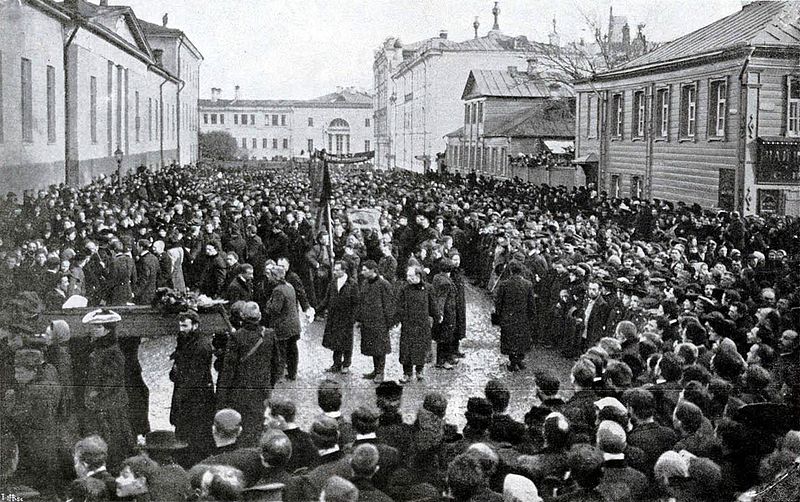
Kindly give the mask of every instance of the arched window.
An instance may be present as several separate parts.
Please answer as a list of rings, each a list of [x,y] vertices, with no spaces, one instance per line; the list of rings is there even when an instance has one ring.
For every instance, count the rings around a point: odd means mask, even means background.
[[[327,133],[328,133],[328,151],[332,153],[343,154],[350,154],[350,130],[349,123],[343,119],[337,118],[330,122]]]

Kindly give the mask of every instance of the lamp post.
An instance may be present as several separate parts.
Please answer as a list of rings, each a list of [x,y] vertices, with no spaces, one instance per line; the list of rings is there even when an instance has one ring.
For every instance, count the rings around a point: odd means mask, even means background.
[[[114,152],[114,156],[117,164],[117,169],[118,183],[120,187],[122,186],[121,169],[122,162],[124,153],[119,146]]]

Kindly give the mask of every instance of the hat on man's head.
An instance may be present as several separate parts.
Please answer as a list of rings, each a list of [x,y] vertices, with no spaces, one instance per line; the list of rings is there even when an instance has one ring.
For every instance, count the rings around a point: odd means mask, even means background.
[[[312,424],[309,433],[313,442],[317,448],[330,448],[338,442],[339,434],[339,427],[338,422],[334,419],[325,415],[323,415],[316,418]]]
[[[379,420],[379,416],[377,411],[363,405],[356,408],[351,415],[351,422],[353,427],[357,432],[364,433],[374,432],[377,428]]]
[[[259,305],[255,302],[249,301],[242,306],[240,315],[243,320],[255,321],[259,321],[262,317]]]
[[[383,381],[376,388],[376,398],[388,401],[399,401],[402,397],[403,391],[403,387],[395,381]]]
[[[120,315],[111,310],[105,309],[97,309],[86,314],[82,319],[82,324],[107,324],[120,322],[122,320]]]

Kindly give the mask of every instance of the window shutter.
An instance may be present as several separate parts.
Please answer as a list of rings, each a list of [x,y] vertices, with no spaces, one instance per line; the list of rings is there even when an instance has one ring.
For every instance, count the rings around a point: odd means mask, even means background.
[[[716,110],[716,97],[712,87],[712,79],[708,78],[706,82],[708,91],[706,100],[707,104],[706,117],[706,130],[705,137],[708,139],[716,135],[716,123],[714,123],[712,129],[712,121],[715,122]]]
[[[724,79],[725,87],[725,97],[726,101],[724,111],[724,119],[723,140],[727,142],[728,136],[727,132],[729,128],[729,121],[730,117],[729,112],[730,106],[730,90],[731,80],[729,75],[726,75]]]
[[[667,134],[666,139],[669,143],[671,134],[671,123],[672,107],[673,85],[669,84],[667,87],[667,93],[666,97],[667,105],[667,111],[666,109],[667,116],[666,120],[667,122]]]

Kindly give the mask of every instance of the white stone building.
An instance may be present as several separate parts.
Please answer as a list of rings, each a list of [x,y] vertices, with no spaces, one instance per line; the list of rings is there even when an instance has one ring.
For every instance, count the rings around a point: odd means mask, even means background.
[[[405,45],[397,38],[388,38],[376,53],[373,65],[376,156],[376,166],[383,168],[397,168],[422,171],[425,165],[434,161],[437,154],[446,150],[445,136],[463,123],[463,106],[461,95],[470,70],[506,70],[510,67],[525,67],[528,59],[536,56],[536,45],[523,36],[509,36],[502,33],[499,26],[499,9],[496,1],[493,12],[494,25],[486,35],[478,37],[479,24],[477,18],[474,24],[475,38],[460,42],[449,40],[444,30],[436,37]]]
[[[268,160],[280,158],[286,159],[307,155],[309,151],[325,149],[330,153],[345,154],[373,150],[372,99],[370,95],[351,88],[339,89],[333,93],[310,100],[259,100],[241,99],[238,85],[232,99],[220,99],[221,89],[212,88],[212,98],[199,100],[200,132],[228,131],[236,140],[241,158]]]
[[[128,171],[143,165],[153,168],[183,160],[178,151],[178,144],[196,144],[197,140],[185,139],[177,127],[179,94],[186,83],[161,62],[161,52],[153,48],[139,20],[128,6],[109,6],[106,0],[96,4],[81,0],[58,2],[47,0],[17,0],[0,3],[0,89],[0,193],[40,188],[59,183],[82,185],[99,175],[115,173],[117,169],[116,150],[122,151],[122,171]],[[187,109],[196,109],[196,102],[184,99]]]

